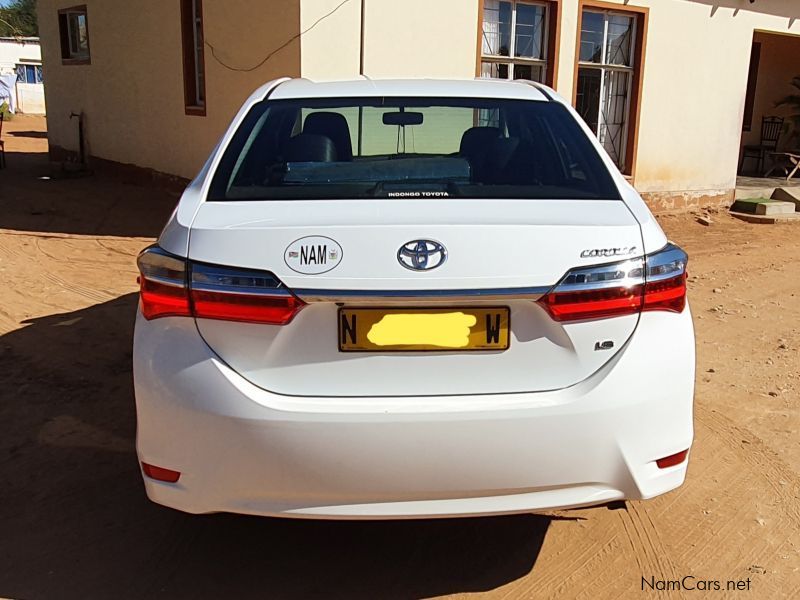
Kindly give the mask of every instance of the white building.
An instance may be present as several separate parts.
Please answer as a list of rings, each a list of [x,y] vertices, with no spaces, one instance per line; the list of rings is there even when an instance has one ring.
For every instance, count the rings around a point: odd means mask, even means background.
[[[39,38],[31,37],[23,38],[0,38],[0,78],[5,82],[10,82],[9,76],[16,75],[16,81],[9,90],[0,83],[0,104],[8,100],[15,112],[35,114],[45,114],[45,103],[42,70],[41,52]],[[4,92],[9,94],[10,98],[3,98]]]

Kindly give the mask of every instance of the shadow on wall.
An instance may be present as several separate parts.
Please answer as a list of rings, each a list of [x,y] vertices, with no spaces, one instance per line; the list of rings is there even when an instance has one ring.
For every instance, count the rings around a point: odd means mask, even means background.
[[[732,9],[735,17],[739,11],[745,11],[781,17],[785,17],[789,19],[789,27],[791,27],[795,20],[800,18],[800,3],[783,0],[687,0],[687,1],[709,6],[711,10],[711,16],[714,16],[720,8]]]
[[[134,449],[135,415],[131,376],[131,339],[137,294],[130,294],[82,310],[32,319],[0,338],[0,468],[2,482],[0,572],[0,596],[19,598],[143,598],[157,595],[170,598],[253,597],[404,598],[490,590],[526,575],[534,565],[551,519],[532,515],[491,518],[393,522],[334,522],[294,521],[226,515],[189,516],[154,505],[145,499]]]

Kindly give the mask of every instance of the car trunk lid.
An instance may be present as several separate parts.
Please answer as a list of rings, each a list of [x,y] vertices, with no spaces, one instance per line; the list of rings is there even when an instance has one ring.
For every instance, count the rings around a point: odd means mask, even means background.
[[[287,289],[309,304],[286,325],[255,324],[202,318],[196,320],[201,335],[220,358],[252,383],[278,394],[311,396],[387,396],[530,392],[563,388],[583,380],[609,360],[634,332],[639,314],[565,323],[556,322],[536,299],[560,281],[569,269],[643,255],[640,227],[623,202],[612,200],[471,200],[415,199],[203,202],[192,225],[188,255],[191,261],[272,272]],[[373,308],[404,312],[410,309],[451,309],[456,312],[489,307],[507,309],[510,316],[509,347],[505,350],[460,350],[343,352],[340,346],[341,309]],[[430,270],[415,270],[402,262],[401,248],[419,241],[434,241],[446,248],[446,259]]]

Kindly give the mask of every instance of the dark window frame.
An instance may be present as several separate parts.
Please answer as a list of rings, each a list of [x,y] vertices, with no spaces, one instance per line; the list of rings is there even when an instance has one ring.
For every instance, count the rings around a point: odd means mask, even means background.
[[[88,10],[86,5],[78,5],[58,10],[58,19],[62,65],[91,65],[91,60],[90,29],[89,25]],[[69,28],[69,19],[72,14],[83,15],[85,20],[87,52],[85,56],[77,56],[73,55],[70,45]]]
[[[185,109],[185,114],[192,116],[205,116],[207,104],[205,79],[204,26],[202,0],[181,0],[181,26],[183,69],[183,78]],[[199,44],[196,37],[196,25],[199,32]],[[195,22],[196,18],[199,24]]]
[[[747,82],[744,109],[742,131],[747,132],[751,132],[754,111],[755,99],[757,90],[758,72],[760,63],[761,47],[761,42],[753,41],[752,43]]]
[[[624,164],[620,169],[623,175],[635,182],[636,169],[638,154],[638,139],[639,135],[644,72],[649,21],[649,7],[642,7],[629,4],[617,4],[602,0],[579,0],[577,25],[576,46],[574,61],[573,95],[572,104],[576,106],[577,99],[581,35],[584,10],[609,11],[634,17],[636,22],[636,28],[634,41],[633,70],[630,101],[628,112],[628,128],[626,142],[626,154]]]

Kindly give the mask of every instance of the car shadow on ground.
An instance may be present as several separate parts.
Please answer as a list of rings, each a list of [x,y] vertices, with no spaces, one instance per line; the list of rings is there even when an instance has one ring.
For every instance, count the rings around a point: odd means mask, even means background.
[[[38,139],[45,139],[48,137],[47,132],[43,131],[13,131],[8,134],[14,137],[24,137]]]
[[[146,237],[157,237],[180,198],[181,187],[177,183],[171,186],[155,184],[147,174],[124,171],[116,172],[105,169],[80,171],[75,164],[66,169],[51,165],[46,152],[12,152],[6,149],[6,169],[0,170],[0,229],[29,232],[105,236]],[[8,135],[20,135],[27,132],[12,132]]]
[[[299,521],[226,515],[189,516],[149,503],[144,494],[134,449],[135,415],[131,378],[131,340],[136,294],[130,294],[85,309],[28,320],[23,326],[0,337],[0,523],[0,596],[16,598],[190,598],[213,597],[258,598],[411,598],[494,589],[528,574],[537,559],[550,521],[549,517],[528,515],[503,517],[422,521],[360,522]]]

